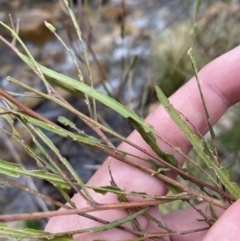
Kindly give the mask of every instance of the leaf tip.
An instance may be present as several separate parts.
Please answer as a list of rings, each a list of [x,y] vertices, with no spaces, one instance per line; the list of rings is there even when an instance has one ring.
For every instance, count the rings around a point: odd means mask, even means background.
[[[192,50],[193,52],[192,48],[192,46],[188,51],[187,53],[189,53],[187,54],[191,56],[192,54]]]

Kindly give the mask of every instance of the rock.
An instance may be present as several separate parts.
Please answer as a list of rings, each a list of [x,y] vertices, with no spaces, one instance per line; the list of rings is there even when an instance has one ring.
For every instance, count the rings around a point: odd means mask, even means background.
[[[53,36],[52,32],[45,27],[44,20],[49,21],[49,19],[50,15],[48,13],[41,10],[40,11],[36,9],[36,10],[29,12],[31,13],[24,12],[22,16],[19,16],[20,22],[20,24],[19,35],[21,39],[30,41],[36,44],[40,45],[50,40]]]
[[[5,10],[3,11],[0,10],[0,20],[6,24],[12,26],[9,15],[11,15],[15,28],[18,22],[18,19],[20,19],[19,32],[19,36],[23,39],[34,43],[40,45],[46,42],[54,36],[45,26],[44,22],[45,20],[55,25],[59,25],[60,19],[63,15],[62,10],[58,2],[52,2],[47,3],[41,2],[40,6],[36,5],[27,4],[26,1],[8,1],[5,3],[1,2],[0,7]],[[12,38],[12,37],[9,31],[2,27],[1,28],[1,35],[8,38]]]
[[[44,21],[48,21],[54,25],[58,25],[59,23],[60,18],[63,14],[59,4],[55,4],[47,7],[44,6],[40,8],[32,9],[23,11],[16,15],[16,17],[20,19],[20,24],[19,35],[23,40],[27,40],[39,45],[41,45],[48,41],[54,36],[52,32],[46,27]]]

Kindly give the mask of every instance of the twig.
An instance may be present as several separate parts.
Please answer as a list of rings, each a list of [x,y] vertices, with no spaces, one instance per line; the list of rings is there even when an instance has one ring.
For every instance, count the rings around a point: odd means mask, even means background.
[[[99,204],[94,207],[86,207],[79,209],[63,210],[44,212],[36,212],[32,213],[16,214],[4,215],[0,215],[0,222],[5,222],[22,220],[35,219],[39,219],[49,217],[64,216],[76,214],[82,214],[92,212],[107,210],[113,210],[130,208],[147,207],[156,206],[168,202],[172,200],[149,200],[147,201],[132,202],[122,203],[100,204]]]
[[[200,201],[205,201],[221,208],[226,209],[231,205],[227,203],[213,198],[196,191],[194,189],[190,188],[171,178],[160,173],[158,173],[153,176],[155,177],[179,188],[184,192],[188,193],[191,197],[198,199]],[[144,166],[137,162],[130,159],[118,150],[114,150],[114,152],[107,149],[100,145],[96,145],[93,147],[119,160],[130,165],[139,169],[151,175],[155,173],[154,172],[153,170],[145,166]]]
[[[6,182],[7,186],[8,186],[21,189],[22,190],[40,198],[45,201],[57,206],[68,210],[72,209],[74,209],[69,206],[53,199],[48,196],[47,196],[21,184],[12,179],[8,178],[6,175],[2,174],[0,174],[0,178],[4,179]],[[103,224],[109,224],[109,222],[95,216],[84,213],[85,214],[79,214],[79,215],[93,220],[99,222]],[[121,226],[116,227],[117,228],[131,233],[138,234],[139,236],[140,232]]]

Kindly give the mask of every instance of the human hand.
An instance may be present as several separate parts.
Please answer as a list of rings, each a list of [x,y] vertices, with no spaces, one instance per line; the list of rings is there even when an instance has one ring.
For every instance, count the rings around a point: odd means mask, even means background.
[[[215,124],[227,108],[240,100],[240,46],[214,60],[199,72],[199,77],[211,119],[211,123]],[[145,192],[151,195],[165,195],[167,190],[163,183],[157,179],[133,167],[112,158],[108,158],[87,184],[93,186],[104,186],[109,185],[110,178],[108,168],[109,161],[111,161],[111,170],[115,181],[120,187],[130,191]],[[178,235],[163,239],[173,241],[202,240],[206,241],[219,240],[238,241],[240,236],[240,201],[236,201],[230,208],[225,211],[219,219],[208,232],[204,231],[187,235]],[[205,134],[208,129],[201,99],[195,79],[193,78],[173,95],[169,99],[173,106],[178,110],[198,129],[201,134]],[[153,126],[158,134],[170,141],[173,145],[181,148],[183,152],[187,153],[190,149],[191,145],[184,135],[172,121],[162,106],[160,106],[146,118],[146,122]],[[206,223],[197,221],[200,217],[198,213],[192,209],[181,210],[162,217],[156,207],[149,209],[149,213],[167,226],[176,231],[190,230],[205,227]],[[98,223],[89,219],[76,215],[72,215],[52,218],[47,225],[46,231],[55,233],[92,227],[98,225]],[[96,239],[100,240],[121,240],[133,238],[133,235],[118,229],[113,229],[100,233],[87,233],[74,236],[75,239],[88,241]],[[95,216],[102,217],[109,221],[117,220],[126,216],[125,210],[109,210],[91,213]],[[117,203],[116,195],[110,194],[103,195],[90,191],[93,198],[99,203]],[[143,217],[138,218],[142,228],[148,232],[160,232],[161,230],[155,224]],[[154,154],[150,147],[144,142],[138,133],[135,131],[127,138],[149,152]],[[123,142],[118,148],[137,156],[146,157],[144,154]],[[165,152],[172,153],[179,161],[181,166],[183,163],[183,157],[173,152],[170,147],[158,140],[158,143]],[[79,208],[86,207],[87,205],[80,195],[75,195],[72,199]],[[201,208],[205,212],[206,205],[202,204]],[[219,216],[223,211],[218,208],[217,212]]]

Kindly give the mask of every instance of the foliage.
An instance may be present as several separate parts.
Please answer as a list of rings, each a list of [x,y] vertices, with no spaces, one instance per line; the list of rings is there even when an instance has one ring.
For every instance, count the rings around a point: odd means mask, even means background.
[[[15,164],[0,160],[0,176],[4,181],[3,185],[9,186],[23,190],[39,197],[48,202],[62,208],[62,210],[45,212],[5,215],[0,215],[0,221],[4,222],[11,221],[37,219],[62,215],[68,215],[72,214],[87,215],[91,220],[95,218],[88,213],[92,211],[123,208],[132,211],[128,216],[110,223],[103,218],[96,220],[103,225],[81,230],[76,230],[65,233],[52,234],[34,229],[19,230],[11,228],[4,224],[0,224],[0,235],[4,237],[27,239],[54,240],[73,240],[72,236],[77,233],[92,232],[102,232],[112,228],[119,228],[137,235],[139,237],[131,240],[143,240],[158,234],[145,233],[134,229],[128,229],[123,225],[128,222],[137,222],[137,217],[144,215],[166,231],[170,235],[174,234],[173,230],[163,225],[147,213],[148,208],[173,201],[186,202],[192,206],[196,201],[204,201],[208,203],[225,209],[240,196],[240,190],[236,183],[230,182],[227,170],[223,168],[219,162],[215,145],[215,136],[211,124],[209,128],[211,132],[211,143],[198,136],[185,119],[169,102],[162,90],[155,85],[156,95],[172,119],[182,131],[195,150],[198,156],[206,165],[205,171],[192,158],[185,156],[179,147],[173,145],[157,134],[153,127],[146,123],[139,115],[111,97],[96,90],[92,83],[88,86],[83,80],[80,69],[73,53],[56,33],[54,28],[49,22],[45,25],[54,33],[68,51],[79,72],[79,81],[47,68],[38,63],[33,57],[14,29],[0,22],[0,24],[10,31],[13,37],[21,46],[25,52],[21,52],[12,44],[2,37],[1,38],[28,66],[35,73],[42,79],[46,88],[46,93],[35,89],[10,76],[6,79],[22,87],[38,96],[49,100],[64,108],[86,122],[98,134],[98,138],[85,134],[78,130],[76,125],[65,117],[58,118],[62,124],[70,126],[70,131],[52,122],[25,106],[11,95],[1,88],[0,93],[5,105],[1,109],[1,116],[9,123],[11,130],[5,131],[20,142],[31,157],[35,158],[39,170],[27,170],[19,164]],[[128,191],[122,190],[115,185],[113,180],[108,186],[100,187],[87,186],[83,183],[81,178],[62,155],[51,140],[46,134],[48,132],[70,139],[76,142],[96,149],[125,163],[135,167],[164,182],[172,194],[167,196],[151,195],[144,192]],[[148,152],[97,121],[96,101],[114,110],[129,121],[155,153],[156,158]],[[32,176],[46,180],[56,186],[65,199],[69,206],[38,193],[13,180],[12,177],[18,177],[24,175]],[[90,117],[82,113],[61,98],[48,81],[49,77],[57,82],[64,84],[70,89],[83,93],[90,113]],[[136,148],[150,157],[142,160],[151,165],[147,166],[133,161],[131,158],[133,154],[118,150],[104,134],[108,133]],[[83,49],[86,66],[88,70],[90,79],[92,78],[88,59],[88,54],[83,41],[81,32],[68,1],[64,0],[63,3],[73,22],[80,42]],[[163,151],[157,144],[156,139],[160,139],[178,153],[186,158],[189,165],[187,171],[179,166],[176,158],[172,155]],[[112,193],[118,196],[119,203],[105,204],[99,205],[90,194],[89,188],[103,195],[107,193]],[[36,152],[33,148],[24,142],[14,125],[15,118],[23,125],[32,138],[40,153]],[[66,189],[73,189],[89,203],[87,208],[76,208],[76,204],[69,199]],[[192,51],[190,49],[188,62],[194,67],[192,71],[198,80],[196,62]],[[211,227],[215,215],[213,210],[211,218],[199,211],[205,222]],[[180,176],[177,181],[165,174],[170,170],[174,170]],[[62,170],[57,163],[46,150],[46,145],[65,169]],[[192,166],[201,172],[202,178],[195,178],[192,172]],[[209,117],[203,94],[201,96],[207,120]],[[126,198],[130,196],[138,196],[142,201],[130,201]],[[201,94],[201,87],[198,81],[198,87]],[[167,57],[165,61],[172,61]],[[186,184],[186,180],[192,185]],[[178,67],[182,67],[181,63]]]

